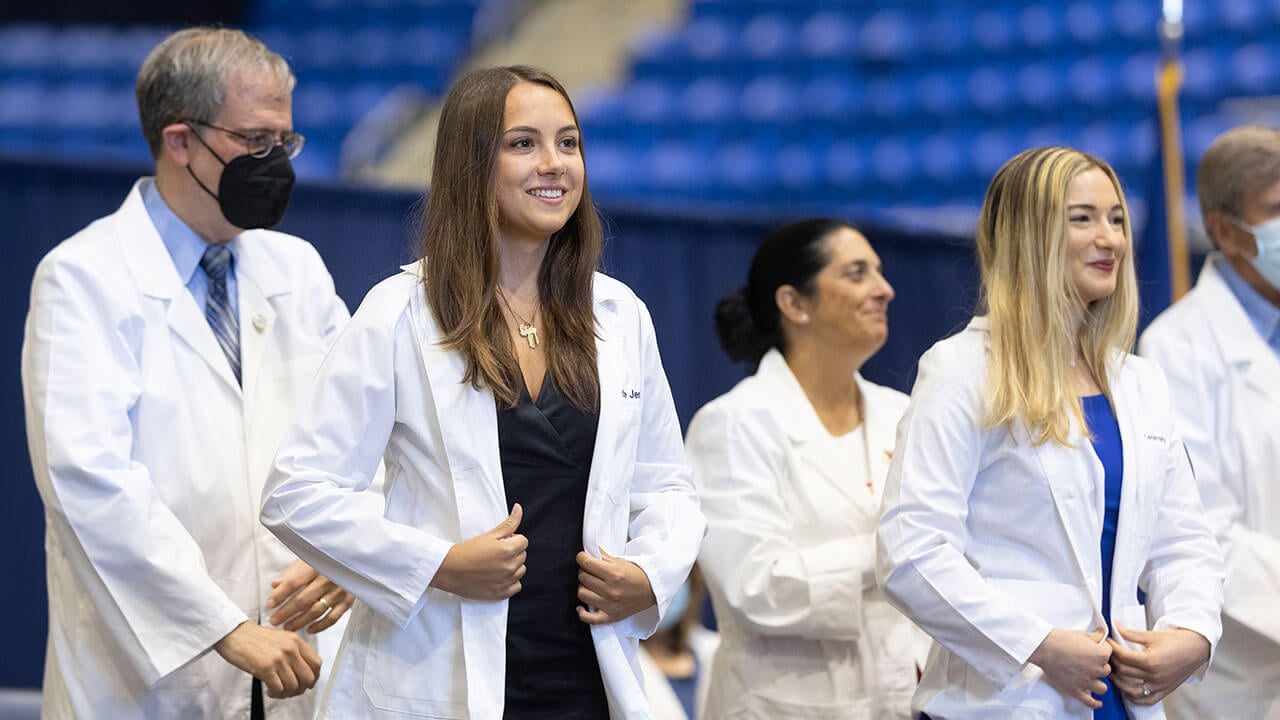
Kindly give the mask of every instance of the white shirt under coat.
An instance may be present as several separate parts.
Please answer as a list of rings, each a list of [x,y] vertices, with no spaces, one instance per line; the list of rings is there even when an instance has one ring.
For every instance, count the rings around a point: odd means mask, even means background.
[[[1092,718],[1093,711],[1077,701],[1065,699],[1043,680],[1043,673],[1027,659],[1053,628],[1088,632],[1105,625],[1101,612],[1101,539],[1105,487],[1103,467],[1081,427],[1073,428],[1069,447],[1051,441],[1033,446],[1024,427],[983,427],[987,393],[988,319],[979,316],[958,334],[939,342],[922,357],[911,402],[901,423],[884,497],[884,513],[879,532],[879,574],[892,601],[936,640],[912,706],[937,720],[1004,718]],[[1111,623],[1142,630],[1183,627],[1203,635],[1213,647],[1221,635],[1222,559],[1204,514],[1175,422],[1164,375],[1146,360],[1128,355],[1110,380],[1123,449],[1123,485],[1111,581]],[[1162,706],[1125,705],[1132,720],[1164,718]],[[1136,603],[1139,586],[1146,592],[1146,609]]]
[[[1174,410],[1189,452],[1209,522],[1221,544],[1227,561],[1223,635],[1212,664],[1201,685],[1181,689],[1167,701],[1170,719],[1191,720],[1250,718],[1258,720],[1280,720],[1280,567],[1280,358],[1258,331],[1221,274],[1226,260],[1216,253],[1208,258],[1193,291],[1158,317],[1141,337],[1140,353],[1162,367],[1170,382]]]
[[[52,250],[36,268],[24,339],[22,367],[29,449],[45,511],[47,572],[50,613],[43,701],[45,718],[248,719],[251,678],[210,649],[242,621],[265,622],[270,584],[296,557],[257,522],[257,507],[268,468],[294,405],[348,314],[318,253],[299,238],[264,230],[247,231],[236,239],[243,389],[236,380],[200,306],[188,291],[143,204],[139,181],[117,212],[98,220]],[[300,720],[314,713],[313,693],[265,703],[269,717]]]
[[[686,445],[710,527],[699,560],[715,606],[721,642],[714,661],[705,718],[908,719],[910,699],[916,684],[916,661],[928,639],[885,600],[875,581],[875,537],[883,482],[891,454],[894,429],[908,400],[902,393],[856,378],[865,406],[864,424],[849,435],[837,438],[828,433],[781,353],[771,349],[763,358],[756,373],[701,409],[690,424]]]
[[[509,514],[500,465],[495,401],[491,394],[462,381],[465,366],[460,354],[445,350],[415,267],[373,288],[327,358],[282,445],[263,500],[262,521],[305,560],[358,597],[321,714],[332,719],[416,717],[499,720],[504,712],[507,601],[476,602],[429,586],[451,545],[490,530]],[[637,658],[638,640],[651,634],[694,561],[705,527],[684,457],[678,421],[646,308],[627,287],[600,274],[594,284],[601,413],[587,491],[582,547],[595,556],[599,549],[636,563],[646,572],[658,605],[617,623],[591,627],[613,720],[652,720]],[[386,465],[386,502],[367,491],[380,458]]]

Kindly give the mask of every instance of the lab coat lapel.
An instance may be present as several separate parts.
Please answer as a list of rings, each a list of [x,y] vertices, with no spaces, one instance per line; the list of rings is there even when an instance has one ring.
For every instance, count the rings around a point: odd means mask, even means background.
[[[1198,281],[1195,291],[1209,294],[1207,306],[1219,309],[1211,328],[1223,350],[1224,360],[1232,365],[1245,366],[1244,380],[1254,391],[1274,404],[1280,404],[1280,360],[1254,328],[1243,308],[1218,270],[1219,264],[1227,261],[1220,256],[1215,255],[1210,258]]]
[[[1056,512],[1067,536],[1072,563],[1082,584],[1089,588],[1094,608],[1095,623],[1102,622],[1100,586],[1101,560],[1098,541],[1100,536],[1105,488],[1101,463],[1092,449],[1090,440],[1074,422],[1068,447],[1051,440],[1038,445],[1032,445],[1028,432],[1021,425],[1015,429],[1019,442],[1031,445],[1053,499]]]
[[[497,433],[496,404],[491,393],[464,382],[465,362],[461,353],[445,349],[441,344],[441,334],[423,294],[418,292],[412,302],[412,311],[436,424],[439,429],[445,454],[453,481],[461,538],[469,538],[491,529],[509,513],[501,471]]]
[[[199,307],[175,269],[173,262],[145,208],[137,183],[115,216],[120,247],[143,294],[167,302],[166,319],[173,332],[212,368],[217,375],[236,393],[240,394],[240,387],[205,317],[203,308]]]
[[[603,490],[606,486],[619,431],[618,424],[622,412],[623,372],[623,346],[617,313],[617,304],[614,298],[602,295],[597,291],[594,303],[596,325],[596,342],[600,405],[597,432],[588,482],[588,501],[583,530],[584,549],[593,556],[598,556],[603,540],[601,536],[602,514],[607,511],[607,495]]]
[[[831,436],[821,421],[781,353],[771,349],[761,361],[757,375],[767,381],[764,390],[776,401],[776,410],[786,431],[793,450],[815,476],[812,481],[821,482],[865,512],[877,512],[879,507],[873,507],[871,494],[865,491],[866,478],[862,477],[862,458],[856,458],[857,466],[834,468],[830,451]]]
[[[237,274],[242,380],[246,397],[254,397],[265,357],[276,327],[276,313],[273,303],[275,298],[290,292],[287,280],[272,258],[262,252],[258,244],[250,240],[241,241]]]
[[[889,422],[881,421],[884,406],[874,401],[873,396],[867,389],[868,383],[859,375],[858,380],[864,399],[864,420],[868,429],[867,440],[868,444],[870,481],[874,489],[874,511],[878,520],[880,500],[896,440],[897,418]]]
[[[1135,556],[1135,548],[1146,546],[1133,542],[1136,535],[1143,534],[1148,521],[1145,503],[1147,490],[1145,486],[1151,471],[1140,464],[1141,453],[1139,443],[1153,441],[1145,436],[1138,422],[1141,406],[1132,386],[1120,372],[1112,388],[1116,415],[1121,437],[1123,467],[1120,510],[1114,548],[1111,584],[1112,593],[1111,607],[1118,610],[1137,603],[1136,584],[1144,559]]]

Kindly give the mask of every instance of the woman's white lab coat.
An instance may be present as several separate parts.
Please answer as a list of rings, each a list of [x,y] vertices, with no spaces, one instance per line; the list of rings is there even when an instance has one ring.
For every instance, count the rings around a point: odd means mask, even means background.
[[[1247,717],[1257,720],[1280,720],[1280,561],[1280,359],[1259,334],[1217,269],[1226,260],[1214,253],[1207,260],[1193,291],[1150,324],[1140,343],[1140,353],[1158,364],[1168,376],[1176,412],[1210,523],[1224,549],[1226,575],[1223,637],[1203,683],[1175,694],[1168,703],[1170,717],[1186,720]]]
[[[764,356],[756,373],[698,411],[688,430],[687,448],[709,527],[699,561],[713,598],[721,642],[714,661],[705,717],[781,720],[805,718],[882,720],[907,717],[916,681],[916,664],[928,642],[921,632],[887,603],[875,582],[874,550],[880,495],[892,448],[894,429],[908,400],[902,393],[856,378],[865,402],[866,457],[847,458],[823,425],[782,355],[773,349]]]
[[[45,506],[47,574],[50,612],[43,709],[48,718],[248,718],[251,678],[209,649],[245,619],[265,622],[270,584],[296,557],[255,521],[263,483],[291,410],[348,315],[316,250],[297,238],[269,231],[248,231],[239,238],[237,263],[243,387],[236,380],[204,316],[179,275],[135,187],[120,209],[60,244],[38,265],[22,353],[29,444],[36,482]],[[287,700],[266,699],[271,718],[310,718],[315,707],[311,694]]]
[[[1024,428],[984,428],[988,321],[980,316],[959,334],[938,343],[922,357],[911,403],[901,423],[886,488],[879,537],[879,573],[891,600],[936,640],[913,706],[936,720],[959,718],[1092,718],[1092,709],[1062,696],[1042,680],[1042,671],[1027,660],[1052,628],[1087,631],[1102,627],[1100,542],[1105,488],[1103,468],[1086,436],[1076,427],[1069,447],[1051,442],[1033,446]],[[1221,631],[1222,559],[1203,514],[1189,464],[1175,427],[1165,380],[1159,370],[1141,358],[1127,356],[1110,381],[1123,447],[1123,485],[1111,580],[1112,623],[1138,629],[1188,628],[1216,645]],[[1141,707],[1125,703],[1133,720],[1165,717],[1161,706]],[[1139,587],[1146,592],[1146,610],[1136,602]]]
[[[503,716],[507,602],[474,602],[428,586],[452,544],[492,529],[509,514],[499,461],[495,403],[491,394],[463,382],[463,359],[439,346],[440,333],[425,300],[421,277],[412,269],[382,282],[370,292],[322,367],[280,449],[263,502],[262,521],[298,554],[358,596],[321,714],[331,719],[428,717],[497,720]],[[595,556],[600,549],[636,563],[646,572],[658,605],[618,623],[591,628],[613,719],[650,719],[637,657],[639,639],[650,634],[694,561],[705,527],[681,447],[680,428],[646,308],[622,283],[598,274],[594,290],[601,408],[584,518],[583,547]],[[386,465],[386,504],[365,491],[380,457]]]

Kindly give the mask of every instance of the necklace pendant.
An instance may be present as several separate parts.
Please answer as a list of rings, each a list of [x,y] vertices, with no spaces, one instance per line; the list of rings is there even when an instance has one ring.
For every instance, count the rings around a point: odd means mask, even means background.
[[[530,322],[524,322],[519,325],[519,332],[520,336],[526,338],[530,349],[536,349],[539,344],[538,332],[536,326]]]

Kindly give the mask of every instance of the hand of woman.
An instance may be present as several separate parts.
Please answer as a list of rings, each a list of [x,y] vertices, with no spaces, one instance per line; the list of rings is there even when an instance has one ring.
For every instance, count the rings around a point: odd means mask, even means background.
[[[496,601],[510,598],[521,590],[520,580],[526,572],[525,564],[528,542],[526,537],[516,533],[522,518],[522,508],[517,502],[508,517],[491,530],[455,545],[449,550],[429,586],[455,594],[467,599],[481,601]]]
[[[1210,645],[1207,639],[1194,631],[1183,628],[1169,628],[1152,631],[1129,629],[1117,626],[1116,630],[1126,641],[1143,645],[1143,649],[1129,650],[1111,638],[1113,672],[1112,677],[1113,685],[1119,688],[1132,703],[1139,705],[1153,705],[1175,690],[1198,668],[1210,659]]]
[[[580,569],[578,598],[586,607],[580,606],[576,609],[580,619],[591,626],[621,621],[657,603],[646,573],[633,562],[613,557],[600,548],[601,559],[594,558],[584,551],[579,553],[576,558]]]
[[[1109,661],[1112,651],[1111,647],[1102,641],[1106,635],[1105,629],[1098,629],[1090,633],[1054,628],[1028,659],[1041,668],[1046,682],[1065,697],[1074,699],[1093,709],[1101,708],[1102,702],[1092,696],[1104,694],[1107,689],[1101,679],[1111,673]]]

